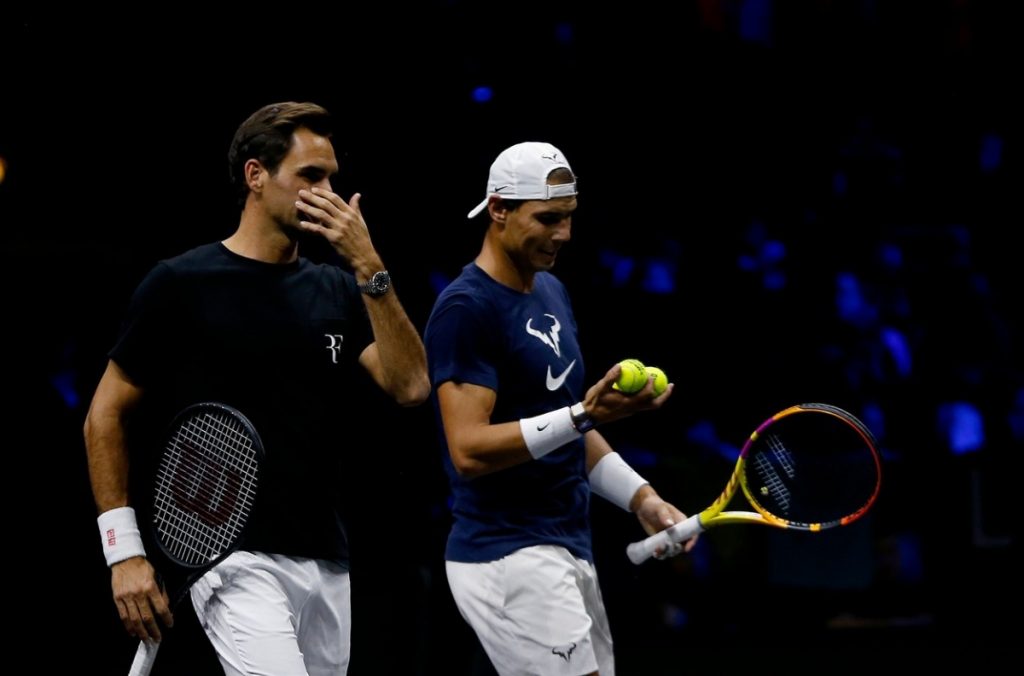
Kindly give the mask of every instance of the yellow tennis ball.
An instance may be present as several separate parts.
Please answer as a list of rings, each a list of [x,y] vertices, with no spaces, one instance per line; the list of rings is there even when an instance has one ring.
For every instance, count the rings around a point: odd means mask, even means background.
[[[647,373],[643,363],[635,359],[627,359],[619,362],[621,370],[618,378],[613,388],[621,391],[627,394],[633,394],[643,389],[647,382]]]
[[[668,380],[666,375],[663,370],[657,367],[649,366],[645,367],[648,376],[653,376],[653,391],[655,396],[660,396],[666,389],[668,385]]]

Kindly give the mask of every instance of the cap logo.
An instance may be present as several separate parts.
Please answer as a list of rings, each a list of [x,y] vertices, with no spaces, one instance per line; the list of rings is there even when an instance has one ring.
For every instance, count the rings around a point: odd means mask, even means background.
[[[558,161],[558,155],[559,154],[556,153],[552,154],[541,154],[541,157],[550,161],[554,162]]]

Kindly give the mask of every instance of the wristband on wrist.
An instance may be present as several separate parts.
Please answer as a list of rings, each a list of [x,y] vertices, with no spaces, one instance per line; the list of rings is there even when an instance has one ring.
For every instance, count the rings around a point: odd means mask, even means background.
[[[100,514],[97,520],[100,532],[104,555],[109,566],[135,556],[146,556],[136,519],[134,509],[130,507],[122,507],[109,510]]]
[[[582,436],[573,423],[570,407],[566,406],[562,408],[530,418],[523,418],[519,420],[520,427],[523,438],[528,450],[533,458],[537,459]]]
[[[633,497],[642,486],[649,483],[644,479],[624,461],[618,453],[610,452],[600,459],[590,472],[589,477],[592,492],[597,494],[623,509],[629,512],[629,506]]]

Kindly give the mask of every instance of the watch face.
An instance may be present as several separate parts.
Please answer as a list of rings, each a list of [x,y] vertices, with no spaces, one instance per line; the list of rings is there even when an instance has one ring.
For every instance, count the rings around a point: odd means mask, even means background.
[[[390,277],[388,271],[380,271],[373,274],[366,284],[360,287],[363,292],[373,297],[381,296],[388,291],[390,287]]]

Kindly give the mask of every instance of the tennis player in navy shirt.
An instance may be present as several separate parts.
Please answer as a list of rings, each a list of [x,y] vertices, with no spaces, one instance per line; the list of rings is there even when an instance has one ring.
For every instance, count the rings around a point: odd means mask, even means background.
[[[673,384],[656,398],[651,382],[631,396],[612,388],[620,372],[617,364],[584,393],[585,372],[570,301],[564,285],[550,273],[561,247],[569,241],[577,200],[576,179],[564,155],[549,143],[525,142],[506,148],[491,165],[486,198],[469,213],[470,219],[485,211],[490,220],[480,253],[436,301],[424,335],[445,450],[444,463],[451,484],[454,522],[446,547],[446,574],[456,603],[500,674],[614,675],[612,639],[593,563],[589,517],[590,496],[593,492],[634,513],[649,535],[686,518],[623,461],[594,427],[646,410],[660,408],[672,396]],[[693,547],[692,541],[658,553],[662,558]]]

